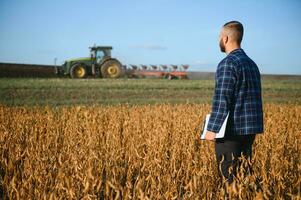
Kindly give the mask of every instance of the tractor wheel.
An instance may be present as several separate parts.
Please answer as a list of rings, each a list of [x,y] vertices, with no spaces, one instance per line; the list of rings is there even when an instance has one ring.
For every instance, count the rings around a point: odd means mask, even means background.
[[[120,62],[116,60],[108,60],[110,61],[106,61],[101,67],[101,73],[103,78],[118,78],[122,76],[122,66]]]
[[[78,79],[82,78],[86,78],[87,76],[87,70],[85,66],[86,65],[81,64],[77,63],[79,64],[76,64],[71,67],[70,74],[71,78],[78,78]]]

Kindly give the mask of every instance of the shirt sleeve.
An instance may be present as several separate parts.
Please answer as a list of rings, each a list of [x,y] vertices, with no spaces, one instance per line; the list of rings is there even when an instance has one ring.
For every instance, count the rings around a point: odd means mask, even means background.
[[[233,98],[233,93],[236,81],[236,79],[233,66],[233,61],[230,61],[232,60],[226,58],[226,59],[221,62],[218,66],[216,73],[215,80],[215,92],[213,97],[212,110],[210,118],[208,123],[207,130],[213,132],[218,133],[226,117],[229,110],[229,106]]]

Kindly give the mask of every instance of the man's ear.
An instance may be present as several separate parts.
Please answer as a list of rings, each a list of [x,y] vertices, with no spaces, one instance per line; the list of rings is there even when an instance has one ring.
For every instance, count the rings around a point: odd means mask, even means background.
[[[223,37],[224,43],[225,45],[229,40],[229,39],[227,35]]]

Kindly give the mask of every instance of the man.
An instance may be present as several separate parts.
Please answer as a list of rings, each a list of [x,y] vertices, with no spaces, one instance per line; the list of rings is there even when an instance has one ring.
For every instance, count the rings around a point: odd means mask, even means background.
[[[237,21],[232,21],[225,24],[222,28],[220,35],[220,50],[228,55],[218,64],[215,79],[215,92],[212,105],[212,112],[208,124],[207,131],[205,137],[206,140],[215,141],[215,151],[219,172],[226,179],[228,183],[232,183],[236,172],[230,173],[231,169],[239,167],[239,158],[242,154],[246,159],[251,159],[252,147],[256,134],[263,133],[263,116],[261,90],[261,81],[260,73],[256,64],[249,58],[241,47],[241,43],[243,36],[243,25]],[[220,139],[215,139],[215,136],[219,131],[229,111],[229,115],[226,128],[225,137]]]

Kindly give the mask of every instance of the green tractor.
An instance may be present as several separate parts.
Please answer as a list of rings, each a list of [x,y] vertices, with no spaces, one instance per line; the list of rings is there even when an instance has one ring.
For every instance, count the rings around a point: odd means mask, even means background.
[[[111,50],[114,49],[110,46],[94,46],[90,48],[90,57],[73,59],[65,61],[65,62],[62,66],[56,67],[56,74],[61,75],[68,75],[72,78],[76,78],[80,79],[85,78],[88,76],[100,77],[105,78],[121,78],[124,74],[125,70],[120,62],[115,58],[111,58]]]

